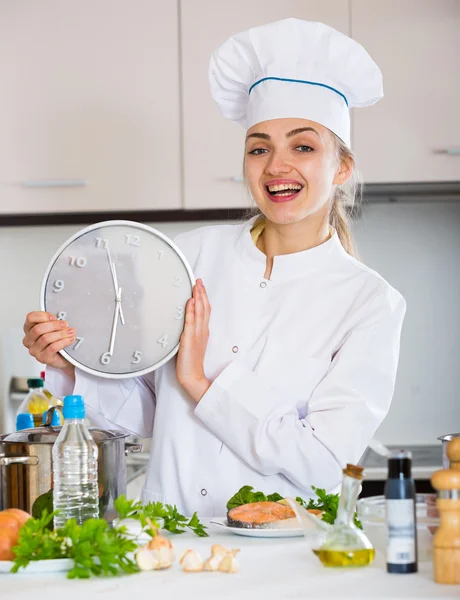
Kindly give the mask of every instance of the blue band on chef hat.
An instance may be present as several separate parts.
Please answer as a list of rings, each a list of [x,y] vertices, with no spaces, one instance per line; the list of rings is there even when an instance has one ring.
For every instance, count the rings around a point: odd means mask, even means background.
[[[250,88],[248,94],[250,94],[254,87],[265,81],[271,80],[280,81],[299,83],[318,86],[326,88],[336,93],[341,96],[344,100],[348,108],[348,102],[346,97],[343,93],[336,89],[328,85],[322,83],[303,80],[291,79],[287,78],[271,77],[265,77],[255,82]]]

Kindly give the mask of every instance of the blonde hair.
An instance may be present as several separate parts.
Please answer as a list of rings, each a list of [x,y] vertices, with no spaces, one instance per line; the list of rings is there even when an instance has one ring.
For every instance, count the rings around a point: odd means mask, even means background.
[[[336,231],[342,245],[348,254],[357,258],[357,252],[353,240],[351,228],[351,222],[353,218],[358,212],[361,201],[362,179],[360,174],[356,167],[355,155],[350,148],[346,146],[340,138],[331,132],[334,140],[337,163],[348,162],[352,164],[352,174],[346,183],[342,185],[336,185],[330,203],[329,223]],[[250,218],[262,214],[258,207],[247,210],[246,218]],[[246,178],[244,176],[244,182],[247,196],[253,201]],[[243,174],[244,168],[245,161],[243,161]]]
[[[334,134],[333,134],[335,145],[336,156],[338,164],[345,162],[351,163],[352,167],[352,174],[345,184],[336,186],[331,199],[331,207],[329,215],[329,223],[337,232],[340,241],[345,250],[351,255],[356,257],[357,253],[355,247],[351,230],[351,221],[353,217],[358,211],[361,200],[362,184],[362,179],[360,174],[356,167],[355,156],[351,149],[345,145],[343,141]]]

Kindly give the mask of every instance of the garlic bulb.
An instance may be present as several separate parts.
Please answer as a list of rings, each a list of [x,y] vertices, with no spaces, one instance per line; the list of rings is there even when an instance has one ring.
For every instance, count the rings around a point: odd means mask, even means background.
[[[139,549],[136,554],[136,562],[141,570],[154,570],[165,569],[171,567],[174,561],[174,547],[170,540],[163,536],[157,533],[149,542],[147,545]]]
[[[180,564],[182,565],[185,572],[198,572],[203,570],[203,561],[199,553],[195,550],[187,549],[180,559]]]

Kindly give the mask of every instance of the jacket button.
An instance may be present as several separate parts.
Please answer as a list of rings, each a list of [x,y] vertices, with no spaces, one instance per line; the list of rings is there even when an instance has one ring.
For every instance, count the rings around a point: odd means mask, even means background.
[[[268,284],[264,281],[263,280],[260,284],[261,289],[262,288],[265,288],[267,285]]]
[[[234,353],[237,353],[239,349],[237,346],[235,346],[232,348],[232,352]]]
[[[207,494],[207,490],[203,488],[201,491],[201,495],[203,496],[206,496]]]

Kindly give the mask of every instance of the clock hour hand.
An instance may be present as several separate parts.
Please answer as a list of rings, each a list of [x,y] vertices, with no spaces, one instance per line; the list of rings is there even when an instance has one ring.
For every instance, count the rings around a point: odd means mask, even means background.
[[[121,304],[121,296],[119,299],[119,289],[117,277],[115,264],[112,260],[109,247],[107,242],[106,249],[108,258],[114,287],[115,291],[116,299],[119,303],[119,312],[121,321],[123,325],[125,325],[125,321]]]
[[[110,340],[109,353],[111,357],[113,354],[114,347],[117,329],[118,319],[119,314],[121,309],[121,305],[120,300],[121,296],[122,288],[119,288],[117,293],[116,304],[113,321],[112,325],[111,338]]]

